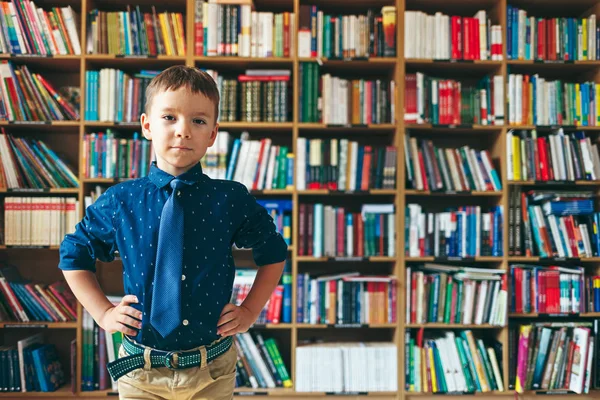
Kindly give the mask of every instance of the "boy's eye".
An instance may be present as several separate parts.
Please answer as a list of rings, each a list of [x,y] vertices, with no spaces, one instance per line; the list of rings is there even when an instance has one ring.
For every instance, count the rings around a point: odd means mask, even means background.
[[[174,120],[174,117],[170,115],[166,115],[162,117],[164,118],[163,119],[170,121]]]
[[[204,120],[200,119],[196,119],[195,118],[194,123],[199,124],[205,124],[206,122]]]

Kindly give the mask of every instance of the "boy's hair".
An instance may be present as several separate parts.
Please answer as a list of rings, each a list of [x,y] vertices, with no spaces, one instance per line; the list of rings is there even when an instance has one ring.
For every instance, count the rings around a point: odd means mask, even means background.
[[[182,87],[187,87],[193,94],[201,93],[214,103],[215,107],[215,122],[218,118],[220,95],[215,81],[209,74],[197,68],[180,65],[175,65],[164,70],[152,79],[145,92],[145,113],[149,113],[152,103],[154,95],[159,91],[176,90]]]

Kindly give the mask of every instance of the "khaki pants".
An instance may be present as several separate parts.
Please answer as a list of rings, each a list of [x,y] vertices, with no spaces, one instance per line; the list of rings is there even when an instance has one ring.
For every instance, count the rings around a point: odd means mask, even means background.
[[[195,400],[204,399],[219,400],[232,399],[235,382],[237,354],[234,343],[229,350],[208,364],[206,362],[206,351],[201,346],[202,359],[201,367],[172,370],[165,367],[155,368],[150,368],[149,359],[149,348],[145,354],[146,365],[123,376],[118,381],[119,399],[168,399]],[[127,355],[122,345],[119,351],[119,358]]]

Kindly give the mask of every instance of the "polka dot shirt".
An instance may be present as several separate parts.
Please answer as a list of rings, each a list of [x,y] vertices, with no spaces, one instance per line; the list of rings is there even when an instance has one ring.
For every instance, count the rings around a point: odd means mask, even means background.
[[[230,301],[235,269],[232,253],[232,244],[242,248],[252,248],[254,260],[258,266],[284,261],[287,254],[287,245],[276,229],[271,217],[242,184],[234,181],[214,180],[203,174],[200,163],[177,178],[194,182],[175,194],[182,198],[184,210],[184,239],[181,284],[182,320],[178,328],[165,338],[156,332],[150,323],[152,297],[154,277],[157,244],[162,208],[171,194],[170,181],[175,177],[159,169],[153,162],[148,176],[119,184],[108,189],[87,209],[85,217],[78,223],[74,233],[66,235],[61,247],[59,268],[63,270],[95,270],[95,260],[113,261],[117,250],[123,263],[123,281],[125,293],[136,295],[140,302],[131,305],[142,312],[142,327],[134,339],[148,346],[166,350],[183,350],[210,343],[217,339],[216,326],[222,308]]]

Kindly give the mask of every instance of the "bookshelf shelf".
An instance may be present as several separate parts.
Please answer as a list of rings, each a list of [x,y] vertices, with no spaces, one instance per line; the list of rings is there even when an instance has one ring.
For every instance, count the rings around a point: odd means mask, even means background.
[[[566,187],[589,186],[600,186],[600,180],[596,180],[594,181],[544,181],[540,182],[536,181],[508,181],[508,185],[519,186],[534,186],[538,187],[551,186],[562,186]]]
[[[412,323],[408,324],[405,324],[405,328],[416,329],[422,328],[427,329],[502,329],[505,327],[496,325],[484,324],[479,325],[475,324],[461,324],[433,323],[429,323],[419,324]]]
[[[430,191],[410,189],[406,189],[404,192],[407,197],[430,196],[471,196],[494,197],[499,197],[503,195],[503,192],[485,191],[472,191],[456,192]]]
[[[371,189],[363,191],[342,191],[338,190],[318,189],[312,189],[310,190],[301,190],[295,191],[300,195],[331,195],[342,196],[346,195],[350,196],[361,195],[372,195],[387,196],[396,194],[396,190],[380,189]]]
[[[77,396],[71,391],[71,387],[68,385],[64,385],[57,390],[53,392],[18,392],[20,393],[2,392],[0,394],[0,398],[19,398],[23,397],[34,398],[74,398]]]
[[[282,67],[291,65],[294,61],[294,59],[289,57],[250,57],[228,56],[194,56],[194,61],[198,67],[215,65],[213,66],[226,65],[233,65],[241,67],[252,67],[272,65],[277,65]]]
[[[523,319],[532,318],[566,318],[564,319],[573,318],[600,318],[600,313],[596,312],[588,312],[584,313],[573,314],[557,313],[549,313],[545,314],[541,313],[510,313],[508,314],[510,318],[519,318]]]
[[[424,257],[405,257],[405,262],[464,262],[503,262],[503,257],[484,256],[480,256],[472,258],[448,257],[448,258],[429,256]]]
[[[50,126],[57,127],[80,127],[80,121],[0,121],[0,126],[19,127],[28,127],[34,128]]]
[[[595,133],[596,131],[600,131],[600,126],[585,126],[563,125],[509,125],[505,127],[508,129],[523,130],[529,130],[533,129],[540,130],[555,130],[561,128],[566,131],[573,131],[573,130],[590,132],[591,133]]]
[[[410,131],[410,135],[419,135],[425,133],[430,133],[438,135],[488,135],[492,133],[496,133],[499,134],[502,130],[504,126],[496,125],[459,124],[446,125],[428,124],[406,124],[405,129]]]
[[[297,256],[296,259],[299,262],[311,263],[322,262],[352,262],[361,261],[378,262],[382,263],[387,262],[395,262],[397,258],[393,257],[378,256],[366,257],[324,257],[302,256]]]
[[[186,61],[186,56],[180,56],[158,55],[153,56],[151,55],[131,55],[109,54],[87,54],[82,57],[86,60],[95,61],[100,61],[123,60],[127,61],[134,60],[143,60],[154,61],[154,60],[175,62],[179,61],[184,62]]]
[[[298,123],[297,125],[299,130],[344,130],[344,133],[348,132],[349,133],[355,131],[359,133],[365,130],[372,131],[392,131],[397,127],[393,124],[377,124],[355,125],[350,124],[348,125],[337,125],[317,123]]]
[[[78,322],[48,322],[44,321],[24,322],[16,322],[4,321],[0,323],[0,329],[17,329],[30,328],[53,329],[78,329]]]
[[[405,64],[407,69],[422,72],[426,72],[434,74],[451,72],[456,73],[462,73],[466,72],[477,73],[491,73],[502,67],[503,63],[499,61],[485,60],[443,60],[421,59],[407,59]]]
[[[509,256],[508,259],[509,262],[533,262],[556,263],[562,262],[583,263],[596,263],[600,262],[600,257],[574,258],[548,258],[533,256],[528,257],[526,256]]]
[[[19,195],[47,194],[76,194],[80,193],[78,188],[45,188],[40,190],[22,189],[12,189],[0,188],[0,193],[5,193]]]
[[[377,323],[369,324],[371,323],[363,324],[313,324],[297,323],[296,326],[299,329],[369,329],[373,328],[380,329],[394,329],[398,327],[398,325],[394,323]]]
[[[0,250],[12,250],[10,249],[19,250],[50,250],[54,251],[59,250],[59,246],[28,246],[0,245]]]

